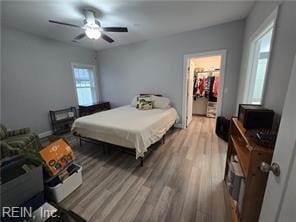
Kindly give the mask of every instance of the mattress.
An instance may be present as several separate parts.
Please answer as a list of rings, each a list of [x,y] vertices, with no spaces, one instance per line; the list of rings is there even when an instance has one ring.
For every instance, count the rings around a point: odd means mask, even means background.
[[[149,146],[158,141],[159,141],[175,122],[179,120],[179,116],[174,108],[145,110],[139,110],[129,105],[113,109],[78,118],[74,122],[72,126],[72,131],[77,133],[81,136],[117,145],[137,150],[136,151],[136,158],[143,157]]]

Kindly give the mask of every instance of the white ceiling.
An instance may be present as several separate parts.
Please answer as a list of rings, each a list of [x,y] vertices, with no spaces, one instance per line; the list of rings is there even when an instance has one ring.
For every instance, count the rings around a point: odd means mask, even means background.
[[[205,2],[197,1],[193,2],[171,1],[164,1],[160,2],[154,1],[119,1],[95,0],[47,1],[2,1],[2,15],[1,20],[2,24],[27,32],[46,37],[71,44],[79,44],[80,46],[98,50],[159,37],[206,27],[240,19],[246,17],[253,5],[253,2],[247,1],[241,1],[237,2],[233,1],[226,2],[220,1],[212,2],[214,1]],[[111,44],[101,39],[96,41],[85,38],[78,43],[72,43],[72,39],[82,31],[78,29],[49,23],[49,19],[56,20],[79,25],[83,25],[83,21],[84,17],[82,12],[84,8],[90,8],[95,9],[102,26],[125,26],[129,28],[129,33],[108,33],[116,41]]]

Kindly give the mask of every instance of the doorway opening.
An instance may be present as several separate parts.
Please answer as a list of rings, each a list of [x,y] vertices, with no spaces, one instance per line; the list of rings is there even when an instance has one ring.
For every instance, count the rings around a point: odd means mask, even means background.
[[[209,118],[216,118],[216,116],[221,115],[222,105],[222,97],[224,77],[225,65],[226,50],[220,50],[222,51],[217,51],[201,53],[195,54],[185,55],[184,60],[184,76],[183,99],[183,114],[182,124],[183,128],[188,127],[192,119],[192,116],[195,115],[203,116]]]

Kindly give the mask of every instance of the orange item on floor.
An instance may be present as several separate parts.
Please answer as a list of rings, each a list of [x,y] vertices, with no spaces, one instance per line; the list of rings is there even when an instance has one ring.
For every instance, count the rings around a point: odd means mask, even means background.
[[[74,153],[73,152],[71,148],[68,144],[64,139],[60,139],[50,144],[39,152],[41,156],[44,161],[47,168],[50,174],[53,176],[57,174],[61,171],[75,159]]]

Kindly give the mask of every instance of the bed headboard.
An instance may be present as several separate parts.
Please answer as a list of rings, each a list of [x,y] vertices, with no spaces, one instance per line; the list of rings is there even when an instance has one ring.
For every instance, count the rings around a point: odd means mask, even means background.
[[[140,93],[140,96],[152,95],[160,97],[162,97],[162,95],[161,94],[157,94],[145,93]]]

